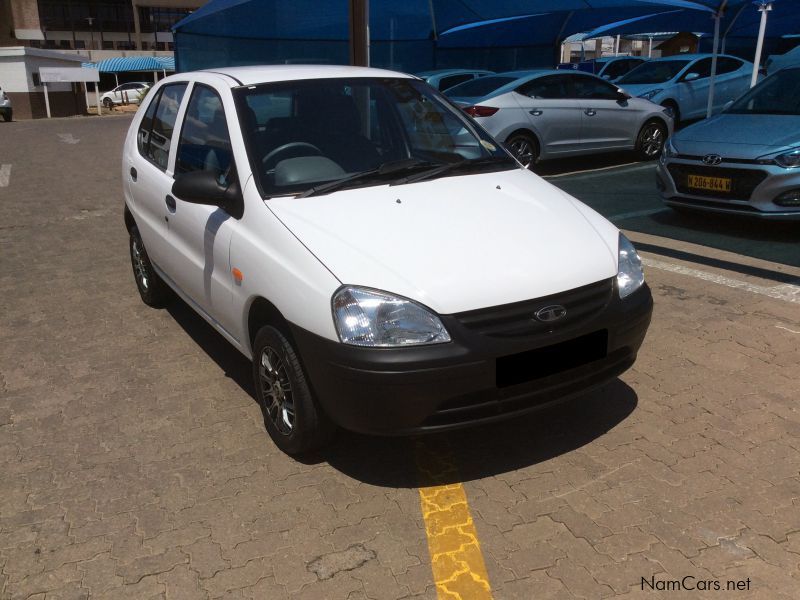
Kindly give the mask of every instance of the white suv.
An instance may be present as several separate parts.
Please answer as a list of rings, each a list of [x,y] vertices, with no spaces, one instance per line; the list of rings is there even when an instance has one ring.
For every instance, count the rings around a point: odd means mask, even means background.
[[[337,425],[357,431],[384,434],[429,432],[507,418],[559,401],[608,382],[632,365],[650,322],[652,302],[636,251],[625,237],[600,215],[525,169],[475,123],[420,79],[393,72],[355,67],[287,66],[244,67],[170,75],[153,89],[132,122],[123,151],[125,214],[135,281],[145,304],[163,306],[173,290],[253,363],[254,388],[272,439],[286,453],[300,453],[325,443]]]

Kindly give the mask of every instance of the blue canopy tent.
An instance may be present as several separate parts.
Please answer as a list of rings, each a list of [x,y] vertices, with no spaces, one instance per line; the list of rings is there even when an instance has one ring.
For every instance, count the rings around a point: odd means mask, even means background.
[[[553,65],[556,46],[569,35],[615,21],[677,8],[711,14],[720,0],[406,0],[402,2],[369,0],[370,64],[411,71],[447,66],[453,64],[479,66],[495,69]],[[225,65],[284,62],[325,62],[345,64],[349,61],[350,17],[349,3],[345,0],[212,0],[174,26],[178,70],[187,70]],[[518,55],[512,62],[509,57],[512,52]]]

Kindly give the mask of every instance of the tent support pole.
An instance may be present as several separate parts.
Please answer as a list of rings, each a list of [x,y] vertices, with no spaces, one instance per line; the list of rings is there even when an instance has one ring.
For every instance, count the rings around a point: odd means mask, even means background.
[[[95,82],[94,84],[95,92],[95,96],[98,116],[102,116],[102,111],[99,92],[99,82]]]
[[[768,14],[772,9],[772,2],[765,2],[762,0],[762,2],[758,7],[759,12],[761,12],[760,26],[755,55],[752,75],[750,87],[754,87],[757,83],[762,52],[767,22]]]
[[[744,3],[738,10],[726,29],[722,37],[721,53],[724,54],[726,53],[726,47],[727,37],[737,21],[739,17],[743,12],[747,6],[747,3]]]
[[[722,4],[714,16],[714,35],[712,59],[712,64],[710,78],[708,99],[707,112],[706,118],[711,118],[713,111],[713,106],[718,55],[720,32],[720,22],[727,4],[727,0],[723,0]]]
[[[369,66],[369,0],[349,0],[350,14],[350,64],[354,66]]]
[[[51,118],[51,111],[49,99],[48,87],[47,82],[43,82],[45,101],[47,119]]]
[[[563,60],[563,47],[564,41],[563,35],[566,28],[574,13],[574,11],[569,11],[566,16],[555,39],[556,46],[560,44],[561,52],[561,59],[557,62],[571,62],[571,51],[567,59],[568,60]]]
[[[434,41],[438,41],[438,35],[436,18],[435,13],[433,0],[429,0],[429,8],[431,20],[432,32],[432,37]]]

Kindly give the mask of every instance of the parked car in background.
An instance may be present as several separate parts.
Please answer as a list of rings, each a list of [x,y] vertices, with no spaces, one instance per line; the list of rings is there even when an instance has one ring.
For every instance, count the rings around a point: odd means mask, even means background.
[[[150,87],[150,84],[143,82],[131,82],[122,84],[110,91],[103,93],[101,97],[101,101],[106,108],[110,108],[114,105],[125,102],[133,104],[138,104],[145,90]]]
[[[616,86],[596,76],[576,71],[543,70],[537,71],[502,73],[459,85],[449,90],[447,95],[483,126],[489,133],[512,149],[523,164],[532,165],[538,160],[623,150],[636,150],[642,159],[654,159],[658,157],[672,128],[672,120],[663,108],[646,100],[631,97]]]
[[[784,68],[764,80],[719,115],[687,127],[674,135],[668,143],[657,171],[657,183],[666,204],[678,209],[692,209],[723,213],[735,213],[767,219],[800,219],[800,66]]]
[[[626,56],[604,57],[576,63],[562,63],[558,65],[557,70],[576,70],[593,74],[610,81],[613,82],[626,74],[635,68],[647,61],[647,58]]]
[[[712,56],[708,54],[686,54],[651,60],[639,66],[615,82],[633,96],[637,96],[662,105],[671,111],[676,123],[706,117],[712,64]],[[738,97],[749,89],[752,74],[753,64],[736,57],[727,55],[718,55],[717,72],[715,83],[714,110],[718,112],[728,102]]]
[[[781,55],[770,55],[766,61],[765,65],[767,74],[770,75],[783,68],[790,66],[800,65],[800,46],[796,46],[795,48]]]
[[[13,111],[11,101],[5,91],[0,87],[0,114],[6,122],[12,121],[13,116]]]
[[[440,70],[421,72],[416,75],[436,89],[443,92],[459,84],[478,78],[493,74],[491,71],[479,70],[457,69],[444,69]]]
[[[340,66],[237,67],[176,74],[159,81],[133,119],[121,155],[124,213],[134,278],[143,302],[158,307],[170,298],[169,287],[252,363],[253,389],[261,406],[267,430],[277,446],[291,455],[325,444],[336,425],[361,432],[389,434],[432,432],[512,418],[604,385],[633,365],[651,319],[652,300],[636,250],[617,228],[594,211],[522,167],[482,129],[435,90],[415,77],[383,70]]]

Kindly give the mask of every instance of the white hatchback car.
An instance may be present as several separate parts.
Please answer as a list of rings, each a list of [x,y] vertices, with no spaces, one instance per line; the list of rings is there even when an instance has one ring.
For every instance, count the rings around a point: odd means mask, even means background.
[[[134,118],[124,146],[122,170],[127,225],[134,277],[144,303],[158,306],[168,301],[170,287],[252,363],[256,391],[270,436],[287,453],[302,452],[323,444],[337,425],[362,432],[388,434],[435,431],[510,417],[559,401],[608,382],[632,365],[650,322],[652,299],[635,249],[616,228],[597,213],[525,169],[481,129],[420,79],[388,71],[355,67],[285,66],[232,68],[170,76],[155,86]]]
[[[109,91],[102,94],[101,101],[106,108],[111,108],[113,105],[127,103],[134,104],[138,104],[146,91],[151,85],[145,82],[131,82],[122,84]]]

